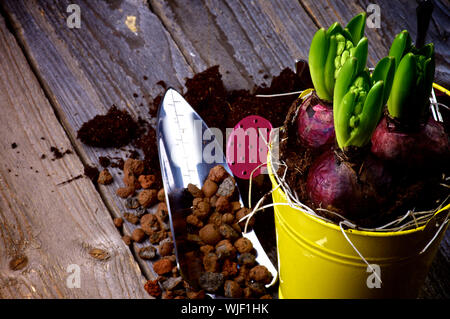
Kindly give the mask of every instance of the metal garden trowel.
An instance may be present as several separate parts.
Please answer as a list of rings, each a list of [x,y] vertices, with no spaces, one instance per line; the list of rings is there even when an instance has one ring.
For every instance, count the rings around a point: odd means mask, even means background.
[[[170,225],[174,241],[175,251],[178,266],[183,277],[192,287],[199,288],[198,279],[201,274],[201,259],[196,256],[197,247],[193,245],[188,233],[186,218],[191,213],[192,197],[186,188],[190,183],[201,187],[208,175],[211,168],[219,164],[223,166],[232,177],[232,172],[227,164],[222,147],[213,134],[213,130],[208,128],[202,119],[176,90],[169,88],[165,94],[158,111],[157,124],[157,140],[161,170],[170,221]],[[267,268],[274,278],[266,287],[270,287],[276,282],[278,274],[276,269],[271,262],[262,247],[254,231],[250,230],[242,235],[251,241],[256,251],[256,261]],[[242,198],[236,185],[241,205],[243,206]],[[209,136],[210,141],[204,141],[204,136]],[[214,152],[204,152],[206,147]]]

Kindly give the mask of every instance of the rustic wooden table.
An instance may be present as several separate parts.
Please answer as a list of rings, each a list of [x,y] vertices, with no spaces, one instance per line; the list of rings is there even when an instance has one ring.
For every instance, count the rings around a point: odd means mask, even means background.
[[[293,68],[295,59],[307,58],[310,41],[317,28],[338,21],[344,24],[355,14],[365,10],[371,2],[381,7],[381,28],[366,30],[370,43],[368,63],[372,66],[380,58],[386,55],[394,35],[403,29],[409,29],[415,39],[415,1],[361,0],[344,1],[318,0],[226,0],[115,0],[111,1],[53,0],[0,0],[0,298],[150,298],[143,288],[145,280],[155,278],[151,264],[135,256],[140,244],[135,244],[132,251],[122,242],[121,235],[113,225],[112,217],[121,216],[125,204],[113,193],[120,185],[94,187],[89,179],[83,177],[83,164],[97,165],[97,157],[114,152],[89,147],[77,140],[76,133],[82,124],[97,114],[103,114],[113,104],[149,121],[148,105],[163,89],[155,83],[163,79],[170,86],[182,90],[185,78],[218,63],[227,88],[252,88],[254,84],[270,83],[264,74],[276,75],[285,67]],[[427,40],[435,42],[437,55],[437,82],[448,86],[450,82],[450,65],[448,39],[450,29],[449,0],[436,0]],[[423,298],[450,298],[450,233],[447,232],[421,293]],[[73,2],[81,8],[81,28],[67,27],[67,7]],[[81,268],[81,289],[69,289],[66,281],[74,263]],[[51,161],[50,146],[73,151],[59,160]],[[106,258],[93,258],[89,251],[99,248],[106,254]],[[135,226],[125,223],[123,233],[130,234]],[[119,152],[112,156],[126,156]],[[40,159],[44,153],[48,160]]]

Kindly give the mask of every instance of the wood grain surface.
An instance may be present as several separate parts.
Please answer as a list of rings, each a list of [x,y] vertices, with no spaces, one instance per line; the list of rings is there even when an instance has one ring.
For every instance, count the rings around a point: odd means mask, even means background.
[[[44,93],[15,40],[5,26],[4,19],[0,17],[0,168],[0,298],[149,298],[143,287],[145,279],[131,253],[114,226],[109,212],[91,182],[86,178],[73,178],[82,175],[83,167]],[[78,265],[80,272],[80,288],[69,288],[66,283],[72,273],[69,265]],[[66,154],[62,159],[54,159],[49,148],[53,146],[63,151],[70,150],[73,154]],[[93,249],[99,249],[103,254],[102,258],[94,258],[90,253]]]
[[[367,8],[368,3],[379,4],[381,9],[381,29],[365,29],[370,42],[368,64],[372,66],[385,55],[395,34],[406,28],[415,40],[415,1],[355,0],[351,1],[313,0],[284,0],[280,1],[260,0],[192,0],[114,0],[110,1],[0,0],[1,5],[28,60],[82,162],[98,166],[98,156],[125,157],[128,152],[87,147],[76,140],[76,133],[81,124],[98,114],[103,114],[114,104],[130,112],[135,118],[141,117],[151,122],[155,120],[148,115],[148,106],[163,89],[157,82],[161,80],[182,91],[184,79],[213,65],[219,64],[225,84],[229,89],[251,88],[256,84],[269,83],[272,75],[276,75],[285,67],[294,68],[295,59],[307,59],[311,38],[319,27],[327,27],[336,20],[345,25],[350,18]],[[438,62],[436,82],[450,86],[448,56],[449,0],[436,0],[434,13],[427,40],[435,42]],[[447,232],[421,294],[425,298],[449,298],[450,232]],[[115,181],[113,185],[98,187],[100,195],[113,216],[121,216],[125,212],[124,201],[115,195],[115,190],[123,184],[117,170],[112,170]],[[81,9],[81,29],[69,29],[66,25],[68,3],[78,3]],[[136,257],[146,278],[156,278],[149,263]],[[126,223],[122,232],[129,235],[136,226]],[[134,245],[135,252],[143,244]]]
[[[152,9],[159,17],[178,45],[190,64],[196,72],[201,71],[210,66],[218,64],[226,86],[231,89],[252,89],[255,84],[270,83],[271,76],[279,74],[281,70],[287,67],[294,69],[296,59],[307,59],[310,41],[317,28],[298,2],[290,0],[276,1],[259,0],[255,1],[237,0],[226,1],[216,0],[201,0],[197,1],[181,0],[168,1],[160,0],[149,0]]]
[[[165,29],[157,18],[143,1],[136,0],[116,1],[79,1],[81,16],[81,29],[69,29],[66,24],[67,17],[66,8],[72,1],[36,1],[5,1],[4,6],[11,19],[20,41],[28,54],[29,59],[66,130],[73,144],[84,162],[98,167],[98,156],[106,156],[127,158],[127,151],[89,147],[81,143],[76,137],[77,131],[82,124],[98,114],[104,114],[114,104],[120,109],[125,109],[136,119],[140,117],[154,123],[148,112],[148,107],[154,97],[163,92],[163,88],[156,83],[163,79],[167,85],[181,90],[185,78],[192,76],[191,69]],[[123,184],[119,169],[109,169],[114,178],[114,183],[106,186],[100,185],[99,190],[105,202],[114,216],[121,217],[127,210],[124,205],[125,201],[114,193]],[[149,261],[145,261],[137,257],[146,276],[152,279],[156,278]],[[137,226],[125,221],[123,230],[129,236]],[[148,240],[143,243],[133,244],[136,252],[141,247],[149,244]],[[135,17],[135,29],[125,22],[131,17]]]

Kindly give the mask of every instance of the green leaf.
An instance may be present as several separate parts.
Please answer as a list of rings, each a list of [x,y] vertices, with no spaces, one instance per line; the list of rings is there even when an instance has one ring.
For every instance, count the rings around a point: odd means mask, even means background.
[[[434,56],[434,44],[432,43],[430,43],[424,46],[419,50],[419,54],[425,56],[426,58],[430,58],[430,57]]]
[[[378,62],[372,74],[372,83],[375,83],[379,81],[383,81],[384,85],[383,94],[382,105],[384,106],[388,99],[390,94],[395,73],[395,58],[390,56],[382,59]]]
[[[392,43],[389,53],[389,56],[391,56],[395,58],[395,62],[396,68],[397,69],[401,60],[403,57],[407,52],[411,46],[411,38],[407,30],[404,30],[397,35]]]
[[[334,77],[336,67],[334,61],[336,56],[337,46],[337,40],[335,36],[334,35],[330,37],[329,47],[327,59],[325,65],[325,71],[324,75],[325,87],[326,87],[328,96],[332,97],[333,95],[334,88],[335,82],[335,75]]]
[[[342,67],[336,79],[334,91],[333,102],[333,112],[334,116],[336,116],[339,112],[339,108],[341,104],[342,99],[347,93],[353,81],[356,74],[357,59],[351,56],[345,63]],[[337,117],[334,117],[335,121]]]
[[[347,28],[344,28],[341,33],[347,40],[349,40],[352,45],[356,44],[353,41],[353,40],[352,36]]]
[[[424,66],[423,78],[421,82],[418,86],[416,96],[417,96],[416,103],[418,103],[417,110],[417,117],[422,116],[426,111],[430,103],[429,98],[431,94],[432,87],[435,71],[435,62],[434,57],[429,58],[425,61]]]
[[[315,34],[312,40],[309,53],[309,58],[310,72],[313,84],[317,94],[320,98],[326,101],[331,101],[332,97],[328,92],[324,81],[325,65],[327,58],[328,51],[329,47],[329,38],[327,37],[325,29],[321,28]]]
[[[351,19],[346,26],[345,29],[347,29],[351,36],[352,40],[354,44],[358,43],[363,36],[366,22],[366,13],[362,12]]]
[[[343,29],[341,25],[337,22],[335,22],[327,29],[326,34],[327,36],[336,35],[334,34],[342,33]]]
[[[416,82],[416,63],[413,53],[407,53],[401,60],[394,77],[390,96],[388,102],[388,111],[391,116],[399,119],[408,117],[408,108],[412,102],[414,103],[415,88]]]
[[[357,128],[351,133],[351,137],[347,143],[347,147],[349,145],[360,147],[364,146],[369,142],[374,131],[381,117],[383,104],[382,103],[384,87],[383,81],[378,81],[372,87],[369,91],[365,100],[363,110],[359,116],[359,124]]]
[[[356,57],[358,61],[357,72],[358,73],[363,71],[366,65],[368,53],[368,39],[364,36],[358,43],[355,49],[354,53],[354,57]]]
[[[338,146],[342,149],[348,145],[347,143],[350,137],[351,130],[349,124],[354,111],[354,108],[356,100],[356,94],[350,91],[343,96],[339,109],[336,115],[334,125],[335,123],[335,130]]]

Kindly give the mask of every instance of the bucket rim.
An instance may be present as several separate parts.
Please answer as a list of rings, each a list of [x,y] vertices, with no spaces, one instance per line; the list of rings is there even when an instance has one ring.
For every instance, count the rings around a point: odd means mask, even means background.
[[[434,213],[434,215],[423,225],[412,229],[397,231],[371,231],[354,229],[350,228],[344,229],[334,223],[325,220],[317,217],[306,212],[299,207],[298,211],[305,215],[313,221],[323,225],[324,226],[332,229],[338,231],[343,231],[349,234],[367,237],[397,237],[410,235],[425,230],[432,219],[434,219],[437,215],[446,210],[450,210],[450,203]],[[271,152],[269,146],[269,150],[267,160],[267,167],[269,175],[272,185],[272,189],[277,188],[277,190],[287,202],[287,196],[282,189],[276,180],[273,173],[272,168],[270,157]],[[290,209],[294,209],[293,208],[289,206]]]

